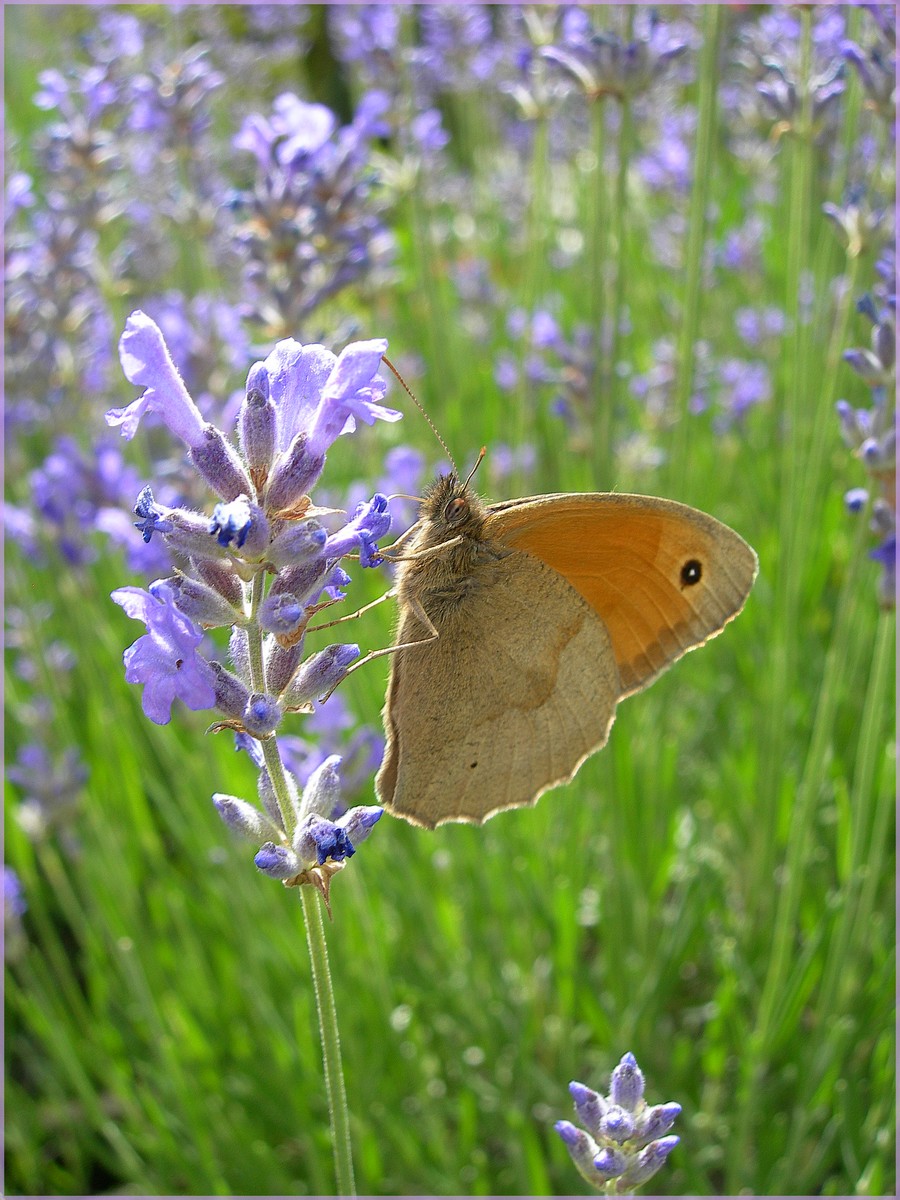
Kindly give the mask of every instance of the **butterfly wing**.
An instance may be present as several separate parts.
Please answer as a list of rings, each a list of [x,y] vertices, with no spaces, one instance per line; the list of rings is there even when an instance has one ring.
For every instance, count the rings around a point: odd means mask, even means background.
[[[668,500],[621,493],[550,495],[492,505],[486,531],[491,537],[537,558],[565,578],[603,621],[610,637],[625,696],[643,688],[685,652],[705,643],[741,610],[756,575],[758,563],[754,551],[731,529],[702,512]]]
[[[621,687],[607,631],[588,605],[558,573],[530,554],[512,553],[490,565],[458,603],[429,613],[440,634],[436,640],[395,653],[384,716],[388,747],[375,784],[381,802],[393,812],[428,828],[449,820],[480,823],[500,810],[533,804],[544,791],[570,779],[586,757],[606,742]],[[402,614],[398,644],[428,636],[411,608]]]

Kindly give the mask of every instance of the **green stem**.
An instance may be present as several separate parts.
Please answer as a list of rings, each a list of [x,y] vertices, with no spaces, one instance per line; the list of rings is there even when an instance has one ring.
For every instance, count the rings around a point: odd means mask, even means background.
[[[312,886],[300,885],[299,890],[310,956],[322,1048],[325,1085],[335,1162],[337,1195],[355,1195],[348,1108],[343,1073],[337,1015],[320,902]],[[275,736],[261,741],[265,763],[279,807],[287,840],[291,840],[297,822]],[[261,572],[251,584],[251,622],[248,628],[252,686],[257,690],[264,690],[261,629],[255,619],[261,600],[264,580]]]
[[[334,1154],[338,1195],[352,1196],[356,1194],[353,1169],[348,1107],[342,1067],[338,1024],[320,901],[312,888],[300,887],[299,891],[305,921],[322,1044],[325,1081]]]
[[[683,312],[678,341],[675,416],[670,477],[676,494],[682,494],[688,476],[689,414],[695,367],[695,351],[698,335],[703,276],[703,267],[717,112],[718,60],[722,26],[723,5],[709,4],[704,11],[704,38],[698,78],[698,108],[692,185],[689,209],[685,269],[686,273]]]

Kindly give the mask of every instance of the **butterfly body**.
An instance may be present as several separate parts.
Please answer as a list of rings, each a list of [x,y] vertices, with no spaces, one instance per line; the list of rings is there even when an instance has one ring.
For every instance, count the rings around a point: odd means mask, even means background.
[[[539,496],[487,506],[453,476],[442,476],[425,496],[415,534],[398,566],[395,586],[400,616],[384,715],[387,745],[375,789],[387,810],[428,828],[449,820],[479,823],[503,809],[533,804],[543,792],[572,778],[583,761],[606,742],[619,699],[645,686],[682,653],[707,640],[740,610],[756,572],[756,555],[733,531],[701,513],[670,501],[611,493]]]

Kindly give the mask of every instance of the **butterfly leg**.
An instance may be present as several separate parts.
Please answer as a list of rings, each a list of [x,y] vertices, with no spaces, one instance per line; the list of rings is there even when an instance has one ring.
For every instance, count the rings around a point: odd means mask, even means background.
[[[368,603],[352,613],[347,614],[328,622],[307,628],[306,633],[327,629],[345,622],[357,619],[370,610],[376,607],[388,599],[395,597],[396,594],[394,589],[390,589],[376,599]]]
[[[414,596],[410,596],[407,602],[409,607],[428,632],[428,636],[417,640],[406,642],[372,651],[351,665],[338,683],[342,683],[349,675],[364,665],[378,658],[403,650],[427,644],[439,638],[439,632],[419,602]],[[325,702],[339,684],[335,684],[327,693],[319,698],[320,702]]]

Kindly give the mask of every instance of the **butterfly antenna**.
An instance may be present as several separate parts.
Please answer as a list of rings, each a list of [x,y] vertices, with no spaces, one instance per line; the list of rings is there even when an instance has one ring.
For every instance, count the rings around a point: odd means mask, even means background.
[[[482,446],[476,461],[463,485],[463,488],[467,488],[486,454],[486,447]]]
[[[451,463],[458,478],[459,473],[452,455],[448,447],[428,413],[408,386],[400,373],[387,356],[383,355],[382,360],[389,368],[425,419]]]

